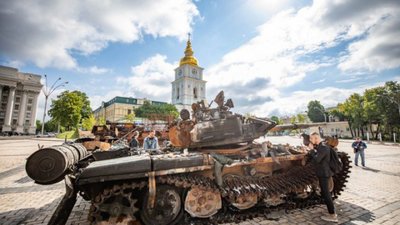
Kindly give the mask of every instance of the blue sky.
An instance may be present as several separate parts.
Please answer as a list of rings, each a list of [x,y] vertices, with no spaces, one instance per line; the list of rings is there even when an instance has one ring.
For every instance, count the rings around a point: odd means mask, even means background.
[[[262,116],[289,115],[304,111],[308,101],[318,99],[326,106],[332,106],[342,101],[352,93],[376,86],[390,80],[400,80],[400,2],[392,0],[312,1],[276,0],[265,1],[249,0],[213,1],[166,0],[162,1],[115,1],[111,3],[104,1],[52,1],[51,5],[47,1],[37,0],[26,2],[9,0],[0,2],[0,64],[16,67],[21,71],[48,75],[50,83],[59,77],[69,82],[67,89],[84,91],[89,95],[93,109],[99,106],[102,101],[106,101],[117,95],[148,98],[161,101],[170,101],[170,83],[173,78],[173,70],[182,56],[188,32],[192,32],[192,44],[207,81],[207,96],[210,100],[221,89],[236,102],[236,110],[242,113],[249,112]],[[44,101],[41,95],[38,116],[43,109]]]

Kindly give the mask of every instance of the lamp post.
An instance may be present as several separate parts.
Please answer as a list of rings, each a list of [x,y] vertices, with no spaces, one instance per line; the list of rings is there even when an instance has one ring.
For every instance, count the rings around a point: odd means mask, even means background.
[[[41,135],[45,134],[44,133],[45,117],[46,117],[47,103],[49,97],[57,88],[64,87],[69,82],[63,82],[59,84],[56,87],[56,85],[61,79],[60,77],[52,84],[50,88],[49,88],[48,84],[47,75],[44,75],[45,79],[45,85],[42,90],[45,96],[45,104],[44,108],[42,124],[41,131]]]

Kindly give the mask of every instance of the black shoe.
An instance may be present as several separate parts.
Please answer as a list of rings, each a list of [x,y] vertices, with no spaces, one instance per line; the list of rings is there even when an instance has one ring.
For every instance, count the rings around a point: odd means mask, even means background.
[[[358,164],[355,164],[355,166],[358,166]]]

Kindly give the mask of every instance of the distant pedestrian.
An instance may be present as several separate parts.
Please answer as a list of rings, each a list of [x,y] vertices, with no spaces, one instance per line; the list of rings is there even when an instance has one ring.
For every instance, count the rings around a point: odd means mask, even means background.
[[[367,145],[362,141],[360,137],[357,137],[355,141],[352,144],[352,148],[354,149],[355,157],[355,165],[358,166],[358,159],[360,155],[361,157],[361,163],[364,168],[365,166],[365,152],[364,152],[367,147]]]
[[[139,132],[137,131],[136,130],[133,134],[133,136],[129,144],[129,147],[132,149],[138,148],[139,146],[139,140],[138,142]]]
[[[317,150],[312,154],[313,157],[312,162],[315,166],[316,171],[316,175],[318,178],[322,196],[327,207],[329,215],[320,217],[325,221],[334,222],[338,223],[337,213],[336,215],[334,206],[332,196],[329,189],[329,181],[332,179],[333,173],[330,167],[331,151],[330,147],[325,145],[322,141],[320,136],[318,132],[314,132],[310,134],[310,141],[309,148]]]
[[[324,138],[324,132],[322,127],[318,127],[320,137]]]

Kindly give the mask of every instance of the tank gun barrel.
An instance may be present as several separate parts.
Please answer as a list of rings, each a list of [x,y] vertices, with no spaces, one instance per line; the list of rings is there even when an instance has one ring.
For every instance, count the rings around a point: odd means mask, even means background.
[[[326,123],[295,123],[293,124],[287,124],[277,125],[269,130],[270,131],[274,132],[279,131],[288,130],[301,129],[305,129],[311,127],[316,127],[324,125],[326,125]]]

